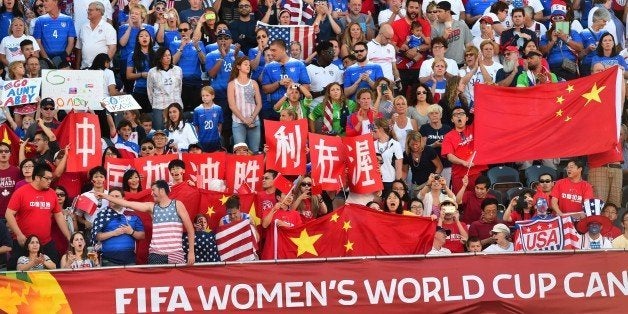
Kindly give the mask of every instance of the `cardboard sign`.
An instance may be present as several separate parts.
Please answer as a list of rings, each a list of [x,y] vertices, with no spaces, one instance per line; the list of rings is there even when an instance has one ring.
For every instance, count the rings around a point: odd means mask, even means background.
[[[74,109],[85,110],[89,108],[96,110],[102,110],[100,102],[104,96],[104,76],[102,70],[42,70],[42,98],[51,97],[55,102],[56,108],[60,110],[70,110]]]
[[[41,82],[41,78],[32,78],[30,79],[23,79],[4,82],[2,86],[1,106],[13,106],[37,102],[37,98],[40,92]]]
[[[117,112],[137,109],[138,110],[142,109],[141,107],[133,97],[132,95],[122,95],[118,96],[105,97],[102,102],[106,104],[106,108],[108,112]]]

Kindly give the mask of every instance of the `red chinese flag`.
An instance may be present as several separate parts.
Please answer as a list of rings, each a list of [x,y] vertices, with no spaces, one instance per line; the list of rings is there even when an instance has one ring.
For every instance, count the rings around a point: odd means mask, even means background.
[[[149,248],[152,237],[152,215],[147,212],[143,212],[133,211],[139,217],[142,222],[144,229],[145,234],[145,238],[141,240],[136,240],[136,264],[140,265],[148,263]],[[129,201],[146,202],[153,202],[154,200],[151,189],[145,189],[140,192],[136,193],[131,193],[129,192],[125,193],[125,199]]]
[[[331,213],[296,228],[279,228],[277,234],[277,258],[282,259],[323,257],[333,257],[424,254],[431,250],[434,235],[436,227],[436,222],[424,217],[409,216],[380,212],[360,205],[348,204]],[[274,259],[274,232],[268,231],[266,243],[263,249],[262,259]]]
[[[75,198],[73,206],[73,208],[80,210],[92,216],[97,209],[97,201],[95,195],[92,193],[88,193],[86,194],[82,194]]]
[[[133,159],[119,158],[106,157],[104,166],[107,171],[107,178],[106,182],[107,189],[114,187],[123,187],[123,176],[125,172],[133,167],[134,163]]]
[[[306,172],[306,142],[308,131],[308,123],[306,119],[300,119],[295,121],[278,121],[264,120],[265,134],[266,143],[269,147],[266,158],[266,169],[272,169],[279,170],[286,175],[300,175]]]
[[[244,182],[246,182],[252,191],[262,191],[262,185],[261,183],[264,170],[263,166],[264,162],[264,155],[243,156],[229,155],[226,164],[226,179],[227,189],[233,191],[237,191]]]
[[[217,152],[213,153],[193,154],[182,154],[182,158],[186,165],[186,174],[191,176],[193,175],[196,177],[197,187],[204,189],[209,189],[211,180],[216,179],[224,180],[226,168],[226,153],[222,152]]]
[[[140,175],[143,189],[150,189],[153,182],[160,180],[170,181],[170,175],[168,169],[168,163],[173,160],[178,158],[178,155],[174,154],[168,154],[164,155],[145,157],[134,159],[134,167]]]
[[[92,168],[101,165],[102,147],[100,137],[100,126],[98,118],[95,114],[85,113],[78,113],[71,111],[63,120],[63,121],[56,131],[57,141],[62,149],[70,144],[70,151],[67,161],[66,172],[81,172],[88,171]]]
[[[363,194],[376,192],[383,189],[383,185],[380,172],[379,174],[373,138],[371,134],[360,135],[362,136],[348,137],[341,139],[346,147],[349,175],[349,188],[351,192]]]
[[[199,209],[198,213],[204,215],[208,222],[208,228],[211,230],[215,230],[218,226],[221,218],[226,215],[226,211],[225,204],[230,195],[229,193],[225,193],[217,192],[206,190],[199,190],[200,194],[200,198]]]
[[[289,193],[292,189],[294,183],[281,174],[278,174],[274,181],[274,186],[279,190],[285,194]]]
[[[329,136],[309,133],[309,141],[311,164],[311,171],[313,180],[324,190],[334,191],[340,189],[342,185],[340,179],[346,167],[346,157],[345,148],[340,137],[336,136]]]
[[[199,213],[200,197],[200,193],[197,187],[191,186],[185,181],[170,187],[170,193],[169,198],[178,200],[182,202],[186,208],[191,221],[194,221],[195,217]]]
[[[618,128],[622,101],[621,96],[621,87],[622,81],[617,66],[611,69],[579,79],[564,82],[539,85],[527,88],[511,88],[491,86],[482,84],[476,85],[475,94],[482,97],[476,97],[475,108],[475,164],[489,164],[548,158],[567,157],[593,154],[613,149],[618,137]]]
[[[9,145],[10,145],[11,155],[9,161],[11,165],[19,166],[19,159],[20,139],[10,127],[6,123],[2,123],[0,126],[0,131],[1,141]],[[28,147],[28,143],[26,149],[28,151],[34,152],[34,149],[32,147]]]

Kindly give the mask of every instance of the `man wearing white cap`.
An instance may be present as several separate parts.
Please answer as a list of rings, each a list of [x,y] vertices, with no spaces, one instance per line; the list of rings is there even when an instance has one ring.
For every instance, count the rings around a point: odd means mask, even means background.
[[[497,242],[493,244],[486,248],[483,252],[494,253],[510,252],[514,251],[514,247],[513,243],[509,241],[510,229],[504,224],[500,223],[493,226],[491,231],[492,237]]]

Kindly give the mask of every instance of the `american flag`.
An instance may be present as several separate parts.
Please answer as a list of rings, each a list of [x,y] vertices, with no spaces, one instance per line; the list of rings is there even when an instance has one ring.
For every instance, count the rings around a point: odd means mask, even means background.
[[[269,40],[282,39],[288,47],[289,52],[289,44],[292,42],[299,42],[302,47],[302,54],[301,59],[303,60],[310,56],[313,53],[315,45],[315,41],[314,26],[290,25],[291,26],[276,25],[270,25],[262,22],[258,22],[257,26],[262,27],[267,29],[269,34]]]
[[[155,206],[153,212],[153,231],[150,249],[149,252],[164,255],[168,255],[168,261],[170,264],[175,263],[184,263],[185,259],[181,240],[183,236],[183,224],[175,208],[176,205],[174,201],[165,208],[159,206]]]
[[[252,230],[250,219],[243,219],[243,220],[218,227],[216,235],[216,242],[218,246],[218,250],[222,261],[247,261],[256,260],[255,252],[256,240]]]
[[[570,216],[566,215],[561,217],[555,217],[548,220],[522,221],[516,222],[517,230],[514,237],[515,241],[515,251],[530,251],[553,250],[574,249],[579,248],[580,236],[577,232]]]
[[[306,21],[310,19],[315,15],[315,11],[309,4],[305,3],[301,0],[285,0],[284,8],[290,12],[291,17],[290,21],[292,25],[298,25],[305,24]]]
[[[215,236],[213,232],[197,231],[195,233],[195,263],[214,262],[220,262],[220,257],[218,253]],[[187,234],[184,234],[182,244],[184,251],[184,253],[187,257],[188,249],[188,239]]]

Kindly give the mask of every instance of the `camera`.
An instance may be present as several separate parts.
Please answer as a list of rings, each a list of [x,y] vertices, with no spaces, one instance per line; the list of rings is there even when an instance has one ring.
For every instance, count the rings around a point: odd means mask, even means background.
[[[438,180],[437,181],[441,179],[441,176],[437,174],[434,176],[434,180]]]

